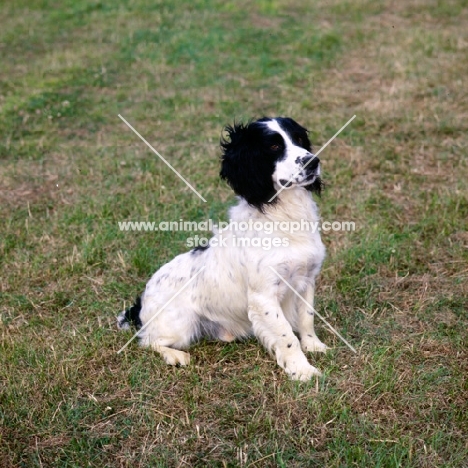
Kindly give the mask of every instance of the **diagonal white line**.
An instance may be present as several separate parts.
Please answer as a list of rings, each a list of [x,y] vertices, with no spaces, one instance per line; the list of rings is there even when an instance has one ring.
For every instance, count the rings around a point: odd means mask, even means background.
[[[177,175],[196,195],[204,202],[206,202],[205,198],[177,171],[160,153],[153,148],[153,147],[127,120],[118,113],[118,117],[138,136],[157,156]]]
[[[315,154],[316,156],[332,142],[356,117],[356,115],[352,115],[354,116],[350,119],[349,119],[347,123],[343,125],[327,143],[321,147],[319,151]]]
[[[306,301],[280,274],[272,267],[270,265],[270,268],[288,287],[307,305],[329,328],[333,333],[337,336],[355,353],[357,353],[356,349],[334,328],[315,310],[313,306]]]
[[[355,119],[356,115],[352,115],[354,116],[352,118],[348,120],[348,122],[339,129],[332,138],[330,138],[326,144],[322,146],[319,151],[312,156],[316,157],[335,139],[351,122]],[[288,184],[309,164],[316,158],[313,158],[306,164],[296,173],[289,179],[286,185],[276,192],[275,195],[267,202],[270,202],[276,198],[282,191],[286,189]]]
[[[167,306],[190,284],[206,267],[204,265],[181,289],[164,304],[144,326],[137,331],[133,336],[116,354],[120,354],[138,335],[157,317],[164,309]]]

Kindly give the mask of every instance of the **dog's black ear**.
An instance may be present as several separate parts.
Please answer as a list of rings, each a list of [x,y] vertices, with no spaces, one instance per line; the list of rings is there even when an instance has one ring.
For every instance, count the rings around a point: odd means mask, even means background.
[[[264,206],[276,193],[272,178],[275,168],[275,160],[265,149],[263,145],[266,128],[262,121],[245,124],[240,123],[226,126],[227,138],[221,138],[221,144],[222,152],[220,177],[227,181],[237,195],[241,196],[251,205],[262,211]],[[272,203],[277,201],[276,196]]]

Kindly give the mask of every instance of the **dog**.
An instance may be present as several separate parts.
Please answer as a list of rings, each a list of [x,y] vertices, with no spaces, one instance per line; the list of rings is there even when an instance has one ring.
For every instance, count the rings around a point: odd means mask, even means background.
[[[238,196],[238,203],[229,210],[230,224],[215,232],[208,246],[200,246],[178,256],[160,268],[150,279],[144,292],[133,305],[118,316],[119,328],[128,328],[132,323],[139,331],[140,344],[155,349],[170,365],[188,365],[191,356],[183,350],[201,338],[217,339],[228,342],[254,335],[276,359],[278,365],[294,380],[306,381],[321,374],[306,358],[305,352],[325,352],[328,347],[319,340],[314,330],[314,300],[315,282],[325,256],[325,250],[318,229],[293,232],[283,227],[288,223],[319,223],[318,207],[310,193],[321,194],[320,159],[313,154],[307,130],[292,119],[284,117],[272,118],[265,117],[258,120],[225,126],[225,136],[221,138],[221,178],[227,182]],[[253,229],[263,223],[272,229]],[[264,245],[273,245],[269,250]]]

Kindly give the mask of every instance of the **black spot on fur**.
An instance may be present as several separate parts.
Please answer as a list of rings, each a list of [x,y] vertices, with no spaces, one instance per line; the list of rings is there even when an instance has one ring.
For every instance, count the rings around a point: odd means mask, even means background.
[[[204,246],[198,246],[194,248],[191,252],[193,254],[195,254],[199,252],[203,252],[209,248],[211,246],[208,244]]]
[[[292,344],[288,344],[287,347],[290,348],[291,348]]]
[[[268,315],[269,313],[270,312],[265,312],[265,315]]]
[[[125,316],[124,320],[120,323],[121,327],[124,323],[128,323],[134,326],[138,329],[142,328],[142,323],[140,318],[140,314],[142,306],[141,300],[141,296],[139,296],[135,299],[135,303],[125,311]]]

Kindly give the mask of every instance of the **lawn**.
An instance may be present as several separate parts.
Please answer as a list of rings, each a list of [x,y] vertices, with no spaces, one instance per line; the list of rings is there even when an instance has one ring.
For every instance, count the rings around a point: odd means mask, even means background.
[[[466,0],[332,1],[108,0],[4,0],[0,7],[0,459],[0,467],[468,467],[468,145],[468,4]],[[157,354],[131,343],[121,354],[116,353],[133,335],[116,330],[115,317],[141,291],[152,272],[186,248],[187,232],[121,232],[118,222],[224,219],[235,197],[219,176],[219,141],[225,124],[264,116],[290,116],[309,129],[314,148],[321,148],[352,115],[357,117],[320,155],[326,188],[318,202],[323,220],[356,222],[356,231],[322,233],[328,251],[317,289],[317,310],[357,348],[356,355],[319,322],[318,335],[332,350],[309,358],[324,374],[308,383],[292,382],[255,340],[234,343],[202,342],[191,349],[192,364],[183,368],[166,366]],[[208,200],[205,204],[119,119],[120,113]]]

